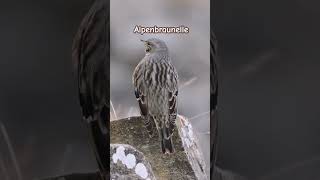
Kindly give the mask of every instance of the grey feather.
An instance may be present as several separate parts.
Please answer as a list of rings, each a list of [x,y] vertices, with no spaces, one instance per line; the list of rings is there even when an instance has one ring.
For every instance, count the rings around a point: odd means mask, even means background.
[[[174,150],[171,139],[175,126],[175,121],[177,114],[178,81],[178,75],[176,70],[172,63],[169,55],[168,48],[164,41],[154,38],[144,41],[146,48],[146,54],[136,67],[133,74],[133,83],[135,88],[135,92],[139,105],[141,114],[144,118],[146,127],[150,135],[152,136],[154,127],[157,129],[161,143],[163,153],[173,153]]]

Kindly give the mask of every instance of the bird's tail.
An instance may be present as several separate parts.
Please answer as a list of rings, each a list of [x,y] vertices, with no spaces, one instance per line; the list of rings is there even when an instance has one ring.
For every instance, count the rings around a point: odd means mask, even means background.
[[[160,134],[161,136],[161,148],[163,153],[165,154],[169,154],[174,153],[174,150],[172,140],[172,136],[169,130],[170,129],[166,127],[162,127]]]

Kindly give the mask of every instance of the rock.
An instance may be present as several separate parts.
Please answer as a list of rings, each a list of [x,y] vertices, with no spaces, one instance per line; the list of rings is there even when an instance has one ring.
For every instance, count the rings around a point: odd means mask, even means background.
[[[155,178],[150,163],[147,161],[142,153],[133,147],[129,145],[121,144],[112,144],[110,147],[110,179],[128,179],[151,180],[155,180]]]
[[[150,164],[155,177],[158,179],[199,179],[204,180],[209,179],[205,171],[206,166],[205,165],[203,156],[199,147],[199,142],[195,132],[190,123],[186,118],[179,115],[176,121],[177,129],[174,133],[173,138],[173,143],[176,151],[171,155],[161,153],[160,143],[157,135],[151,138],[149,136],[144,126],[143,119],[140,117],[131,117],[110,122],[110,137],[111,143],[118,144],[129,144],[143,154],[145,158]]]

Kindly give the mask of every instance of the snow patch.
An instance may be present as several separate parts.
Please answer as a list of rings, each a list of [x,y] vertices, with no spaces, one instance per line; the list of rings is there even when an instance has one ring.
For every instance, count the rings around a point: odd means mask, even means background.
[[[181,120],[181,123],[182,127],[181,125],[182,139],[183,145],[187,147],[188,148],[190,148],[194,143],[194,136],[193,129],[191,123],[188,122],[184,117],[180,116],[179,116]]]
[[[134,155],[132,154],[128,154],[125,159],[124,162],[124,164],[128,167],[126,168],[131,169],[135,167],[136,163],[136,159]]]
[[[118,159],[118,158],[117,154],[113,154],[112,158],[113,162],[113,163],[117,163]]]
[[[116,150],[116,154],[117,154],[119,160],[123,161],[124,160],[126,156],[125,155],[125,151],[124,153],[125,149],[123,146],[119,146]]]
[[[125,149],[123,146],[119,146],[116,150],[116,154],[115,152],[112,156],[113,163],[117,163],[119,159],[123,165],[124,164],[128,169],[132,169],[135,168],[135,173],[144,179],[149,180],[151,179],[149,178],[148,177],[148,172],[146,166],[142,163],[135,164],[138,162],[136,162],[137,160],[134,154],[128,153],[130,154],[125,155]],[[146,179],[147,178],[149,179]]]
[[[148,173],[146,168],[144,164],[140,163],[138,163],[135,168],[135,173],[139,175],[141,177],[145,179],[148,177]]]

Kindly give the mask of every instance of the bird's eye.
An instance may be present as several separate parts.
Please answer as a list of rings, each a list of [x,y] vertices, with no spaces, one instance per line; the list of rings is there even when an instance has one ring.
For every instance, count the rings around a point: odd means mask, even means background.
[[[147,45],[146,50],[146,52],[150,52],[151,50],[151,46],[149,45]]]

